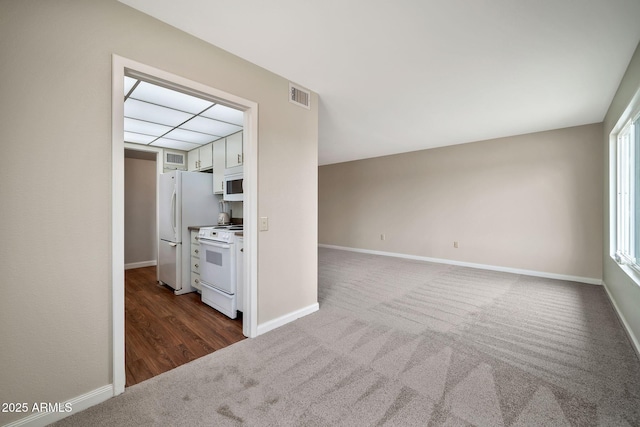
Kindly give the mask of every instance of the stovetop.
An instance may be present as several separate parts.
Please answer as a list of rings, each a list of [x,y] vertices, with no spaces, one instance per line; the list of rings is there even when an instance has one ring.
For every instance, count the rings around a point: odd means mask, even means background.
[[[220,230],[240,231],[244,230],[243,229],[243,225],[241,224],[230,224],[226,225],[217,225],[212,227],[213,229]]]

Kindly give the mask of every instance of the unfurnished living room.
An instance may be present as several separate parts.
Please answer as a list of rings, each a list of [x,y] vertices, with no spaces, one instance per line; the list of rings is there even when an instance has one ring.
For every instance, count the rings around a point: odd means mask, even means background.
[[[0,304],[0,425],[7,426],[242,426],[640,426],[640,176],[640,2],[624,0],[490,1],[435,0],[388,2],[229,2],[194,0],[15,1],[0,2],[1,124],[5,152],[0,226],[5,240],[0,257],[4,294]],[[161,195],[160,176],[194,174],[213,189],[209,211],[184,240],[187,253],[181,286],[167,286],[156,273],[166,268],[157,245],[162,219],[155,197],[145,226],[154,240],[146,258],[130,264],[125,256],[126,218],[131,202],[125,151],[138,150],[139,163],[152,161],[150,196]],[[233,282],[243,291],[232,298],[234,318],[206,298],[199,264],[222,262],[205,254],[201,231],[217,223],[240,226],[243,245]],[[147,84],[209,103],[195,114],[202,123],[213,106],[233,110],[238,118],[233,156],[229,136],[192,128],[178,129],[192,118],[165,126],[160,111],[185,114],[181,107],[134,97]],[[186,361],[129,383],[132,332],[146,349],[141,367],[180,356]],[[221,175],[214,149],[222,142],[223,170],[233,158],[242,177],[233,199],[214,184]],[[138,120],[124,103],[129,98],[158,112]],[[148,320],[152,313],[172,320],[162,325],[171,340],[156,335]],[[185,163],[205,152],[212,164],[194,171]],[[195,354],[182,340],[181,334],[210,351]],[[180,319],[171,307],[172,301],[188,308]],[[235,343],[216,344],[233,329]],[[137,289],[159,293],[138,301]],[[178,141],[177,134],[202,138],[197,142]],[[131,293],[130,277],[145,277]],[[160,130],[126,130],[129,123]],[[221,212],[227,200],[233,212]]]

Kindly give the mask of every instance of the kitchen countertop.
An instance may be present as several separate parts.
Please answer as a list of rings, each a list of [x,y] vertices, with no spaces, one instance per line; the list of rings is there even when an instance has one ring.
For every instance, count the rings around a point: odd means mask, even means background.
[[[210,227],[217,226],[217,224],[213,225],[208,225],[192,226],[188,226],[188,230],[191,231],[199,231],[200,228],[205,227]]]
[[[200,228],[205,227],[210,227],[217,226],[217,224],[213,225],[208,225],[192,226],[188,226],[188,230],[191,231],[199,231]],[[235,234],[236,236],[243,237],[243,231],[236,231]]]

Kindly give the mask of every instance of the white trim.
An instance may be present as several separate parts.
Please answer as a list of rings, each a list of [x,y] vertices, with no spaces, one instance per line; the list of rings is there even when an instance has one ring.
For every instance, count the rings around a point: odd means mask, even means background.
[[[603,286],[610,301],[617,315],[620,320],[631,343],[638,357],[640,358],[640,340],[635,335],[626,319],[609,290],[605,282],[603,282]]]
[[[90,407],[103,402],[114,396],[114,391],[112,385],[107,385],[84,394],[62,403],[62,408],[67,403],[71,405],[71,412],[41,412],[33,413],[26,417],[8,424],[4,427],[21,427],[25,426],[32,427],[43,427],[86,409]],[[30,406],[29,410],[33,409]]]
[[[113,54],[112,61],[112,201],[111,219],[112,229],[112,245],[111,249],[112,275],[112,365],[113,396],[118,395],[124,392],[126,381],[125,365],[124,306],[124,187],[124,104],[123,100],[124,84],[124,71],[127,61],[121,57]]]
[[[157,260],[150,260],[148,261],[138,262],[125,264],[124,268],[127,270],[146,267],[155,266],[157,265]]]
[[[124,358],[124,150],[123,131],[124,104],[123,99],[125,71],[137,73],[199,92],[231,107],[244,111],[244,124],[246,157],[244,167],[245,196],[244,203],[244,213],[245,235],[249,235],[245,242],[245,251],[248,255],[245,264],[245,282],[247,286],[247,299],[249,308],[243,315],[243,333],[249,337],[257,337],[257,215],[258,163],[257,159],[258,147],[258,107],[257,103],[162,70],[113,54],[112,59],[112,246],[112,358],[114,396],[124,392],[126,378]]]
[[[243,315],[243,334],[250,338],[256,337],[258,333],[258,231],[257,227],[258,207],[258,104],[253,102],[245,101],[249,107],[245,110],[243,128],[243,150],[245,150],[243,168],[244,198],[243,202],[244,228],[244,252],[245,256],[244,269],[244,281],[245,286],[244,299],[244,307],[249,309]]]
[[[474,268],[518,274],[539,277],[577,282],[595,285],[602,285],[602,280],[597,278],[592,278],[560,274],[530,270],[519,269],[507,267],[481,264],[452,260],[427,257],[399,253],[379,251],[346,247],[332,245],[318,244],[319,247],[371,254],[431,262],[452,265]]]
[[[282,326],[286,324],[294,321],[300,318],[313,313],[319,310],[319,306],[318,302],[298,310],[292,312],[277,318],[258,325],[258,336]]]

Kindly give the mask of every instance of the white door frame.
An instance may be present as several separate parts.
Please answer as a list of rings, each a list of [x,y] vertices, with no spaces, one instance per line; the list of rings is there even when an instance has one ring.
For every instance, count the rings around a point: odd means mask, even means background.
[[[244,111],[244,122],[243,135],[245,155],[244,160],[244,204],[243,208],[245,237],[245,265],[244,272],[246,288],[244,306],[249,309],[243,314],[243,334],[251,338],[257,336],[257,183],[258,107],[257,103],[170,73],[114,54],[112,58],[112,255],[112,367],[114,396],[124,392],[126,382],[124,350],[124,170],[124,86],[125,72],[134,72],[206,95],[226,105]]]

